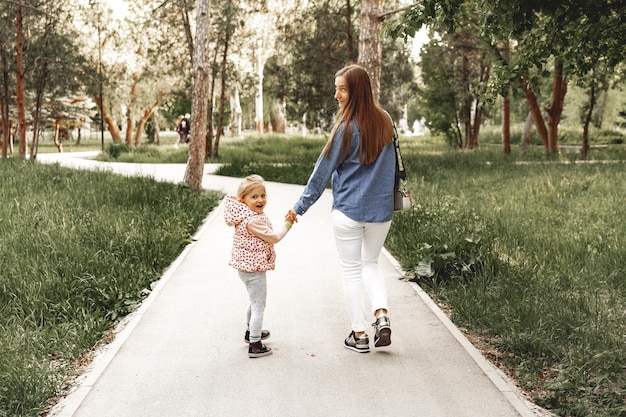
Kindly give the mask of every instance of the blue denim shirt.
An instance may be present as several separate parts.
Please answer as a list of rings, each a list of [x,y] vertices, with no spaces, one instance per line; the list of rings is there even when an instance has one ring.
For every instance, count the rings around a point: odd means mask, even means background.
[[[294,205],[293,210],[301,216],[320,198],[332,176],[333,209],[337,209],[353,220],[368,223],[391,221],[393,213],[393,190],[395,175],[395,153],[393,143],[384,147],[375,162],[368,164],[361,164],[359,160],[360,134],[355,121],[353,125],[351,151],[342,163],[341,158],[341,139],[345,125],[345,121],[336,131],[329,158],[321,154],[318,159],[306,186],[298,201]]]

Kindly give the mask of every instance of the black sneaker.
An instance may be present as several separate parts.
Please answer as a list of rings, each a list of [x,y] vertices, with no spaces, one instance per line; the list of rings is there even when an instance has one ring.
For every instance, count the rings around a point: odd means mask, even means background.
[[[345,340],[343,346],[356,352],[363,353],[369,352],[369,339],[366,333],[357,338],[356,338],[354,330],[349,335]]]
[[[272,354],[272,350],[261,343],[261,341],[257,341],[249,344],[248,356],[251,358],[256,358],[265,356],[270,355]]]
[[[262,330],[261,335],[261,340],[264,340],[270,337],[270,332],[266,330]],[[248,330],[246,330],[244,337],[244,339],[246,343],[250,343],[249,334],[250,336],[250,331]]]
[[[391,343],[391,333],[390,322],[387,316],[383,315],[376,319],[376,321],[371,325],[375,327],[375,334],[374,343],[375,347],[380,347],[389,346]]]

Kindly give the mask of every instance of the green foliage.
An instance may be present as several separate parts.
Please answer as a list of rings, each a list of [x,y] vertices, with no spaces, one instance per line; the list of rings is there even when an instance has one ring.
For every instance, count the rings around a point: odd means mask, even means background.
[[[73,373],[72,363],[94,347],[121,317],[133,311],[150,290],[150,285],[178,255],[221,196],[213,193],[195,194],[182,187],[145,178],[130,178],[99,172],[70,170],[54,165],[41,165],[9,160],[0,165],[5,184],[0,190],[0,218],[7,219],[0,226],[0,325],[1,336],[0,341],[0,416],[38,416],[53,396],[62,394],[68,377]]]
[[[383,37],[383,56],[380,95],[380,102],[382,106],[391,115],[394,120],[399,120],[403,117],[404,107],[407,102],[414,96],[417,90],[417,86],[415,82],[415,71],[414,64],[410,62],[409,54],[403,42],[389,37]],[[416,118],[415,117],[407,119],[410,126]]]
[[[421,50],[423,87],[418,90],[420,107],[423,115],[427,119],[428,128],[435,134],[443,134],[452,143],[458,144],[460,140],[454,126],[457,104],[453,82],[455,76],[454,69],[449,56],[439,43],[434,41]]]
[[[277,98],[286,98],[286,107],[288,119],[301,121],[311,128],[329,129],[337,109],[334,94],[334,74],[346,64],[358,61],[358,43],[359,29],[358,8],[353,5],[349,10],[345,1],[323,0],[309,3],[303,12],[289,20],[279,29],[284,35],[284,49],[281,55],[269,60],[264,73],[264,88]],[[387,36],[383,36],[383,58],[381,75],[380,104],[398,119],[414,86],[414,72],[406,45]]]

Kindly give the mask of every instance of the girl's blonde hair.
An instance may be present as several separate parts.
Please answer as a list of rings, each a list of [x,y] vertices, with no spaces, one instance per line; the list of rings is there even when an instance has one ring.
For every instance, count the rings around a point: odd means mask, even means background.
[[[348,86],[348,101],[344,107],[339,109],[330,138],[324,150],[324,154],[328,159],[335,134],[341,124],[345,122],[344,130],[341,140],[342,159],[346,157],[351,148],[352,125],[356,122],[360,135],[360,162],[366,164],[373,163],[386,145],[393,141],[393,126],[390,118],[386,112],[374,101],[370,78],[367,72],[363,67],[354,64],[345,66],[336,73],[334,77],[343,76]]]
[[[240,184],[237,191],[237,197],[241,199],[249,193],[253,189],[259,186],[265,187],[264,180],[261,176],[256,174],[253,174],[246,177]]]

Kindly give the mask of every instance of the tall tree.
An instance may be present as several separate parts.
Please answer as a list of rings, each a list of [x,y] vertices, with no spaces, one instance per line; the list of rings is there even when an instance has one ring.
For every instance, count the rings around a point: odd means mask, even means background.
[[[201,190],[204,167],[205,151],[208,89],[209,73],[207,54],[208,50],[211,0],[197,0],[196,7],[196,29],[194,45],[193,62],[194,84],[192,99],[191,128],[189,155],[185,175],[183,180],[192,190],[197,192]]]
[[[0,71],[1,75],[0,80],[0,114],[2,134],[1,144],[2,148],[2,158],[6,159],[8,155],[8,149],[11,139],[11,123],[9,109],[12,94],[11,87],[12,80],[11,75],[13,71],[11,67],[13,60],[11,59],[14,49],[14,44],[13,40],[15,39],[13,28],[11,25],[0,25]],[[13,6],[6,3],[0,3],[0,18],[4,21],[10,21],[14,13]]]
[[[16,63],[17,67],[16,84],[16,97],[18,118],[17,133],[17,138],[19,142],[19,157],[24,159],[26,155],[26,132],[27,126],[25,110],[26,102],[25,98],[24,53],[24,32],[22,6],[18,4],[16,10],[15,20],[16,30]]]
[[[382,20],[380,17],[383,13],[384,0],[362,0],[361,2],[358,63],[366,69],[370,77],[372,86],[372,91],[375,101],[379,102],[382,65],[382,43],[381,38]]]

